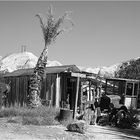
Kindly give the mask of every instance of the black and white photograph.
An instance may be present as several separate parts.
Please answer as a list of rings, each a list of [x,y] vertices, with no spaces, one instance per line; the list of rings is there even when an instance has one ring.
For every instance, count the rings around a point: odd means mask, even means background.
[[[0,140],[140,140],[140,0],[92,0],[88,1],[84,0],[48,0],[44,1],[34,0],[8,0],[0,0]]]

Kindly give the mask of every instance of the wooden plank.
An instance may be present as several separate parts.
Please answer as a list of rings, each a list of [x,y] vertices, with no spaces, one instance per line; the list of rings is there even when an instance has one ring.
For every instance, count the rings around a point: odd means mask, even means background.
[[[12,91],[12,84],[11,77],[8,78],[8,79],[10,83],[10,91],[7,96],[7,105],[5,106],[10,106],[10,99]]]
[[[30,76],[26,76],[24,79],[24,90],[23,94],[22,103],[25,104],[27,103],[27,97],[29,93],[29,87],[28,89],[29,85]]]
[[[60,74],[59,75],[60,79],[59,83],[60,81],[59,87],[60,85],[59,92],[59,96],[60,108],[61,106],[61,102],[62,94],[61,96],[62,92],[62,88],[61,83],[61,78],[62,78]]]
[[[67,95],[67,78],[65,74],[63,77],[62,90],[63,88],[63,100],[66,101]]]
[[[17,77],[12,78],[15,80],[13,80],[14,82],[14,93],[12,95],[12,100],[14,106],[16,102],[17,93],[16,92],[16,85]]]
[[[22,106],[22,99],[24,95],[24,78],[26,78],[21,76],[20,79],[20,89],[19,98],[20,106]]]
[[[61,86],[60,84],[61,88],[61,103],[64,99],[64,86],[65,88],[64,82],[65,84],[64,80],[64,76],[62,74],[61,77],[61,82],[60,80]]]
[[[5,79],[4,77],[4,81],[7,85],[8,82],[8,78]],[[6,106],[6,102],[7,101],[3,102],[3,105]],[[7,100],[7,98],[4,99]]]
[[[11,100],[11,105],[14,105],[15,93],[16,92],[15,89],[15,79],[16,78],[12,77],[12,87]]]
[[[14,89],[16,89],[15,84],[15,77],[11,77],[12,86],[12,90],[10,100],[10,105],[14,105],[14,102],[16,90]]]
[[[19,88],[18,101],[19,106],[20,104],[20,98],[22,90],[21,88],[22,82],[21,84],[22,77],[20,75],[19,80]]]
[[[13,84],[11,76],[9,79],[10,79],[11,83],[10,82],[11,89],[8,95],[8,103],[10,107],[11,104],[11,98],[13,90]]]
[[[11,107],[12,103],[12,98],[11,100],[12,96],[12,95],[14,91],[13,87],[14,89],[13,83],[14,85],[13,80],[13,79],[14,78],[10,77],[11,85],[11,92],[10,92],[8,100],[9,100],[9,104]]]
[[[50,76],[46,75],[46,94],[45,92],[46,96],[46,100],[49,100],[49,83],[47,82],[49,82],[48,79],[48,77]]]
[[[12,105],[14,105],[16,97],[16,78],[14,76],[12,80],[13,82],[13,90],[11,99],[12,103]]]
[[[54,84],[55,79],[55,75],[53,74],[51,74],[51,103],[54,107],[55,103],[55,96],[54,92],[56,91],[54,91],[55,87],[55,82]]]
[[[53,74],[53,80],[52,78],[53,82],[52,80],[54,86],[53,87],[53,104],[55,107],[56,101],[56,74]]]
[[[82,113],[83,109],[83,102],[82,104],[83,98],[83,91],[82,86],[83,88],[83,82],[81,82],[80,87],[80,113]]]
[[[86,78],[86,74],[77,73],[73,73],[72,71],[71,76],[73,77],[77,77]]]
[[[47,91],[48,95],[48,100],[51,100],[51,75],[49,75],[51,74],[47,75],[47,81],[48,93]]]
[[[15,102],[15,103],[19,104],[19,99],[18,101],[19,93],[19,77],[15,78],[17,80],[15,81],[16,83],[15,82],[16,86],[15,84],[16,88],[15,91],[16,89],[15,97],[16,95]]]

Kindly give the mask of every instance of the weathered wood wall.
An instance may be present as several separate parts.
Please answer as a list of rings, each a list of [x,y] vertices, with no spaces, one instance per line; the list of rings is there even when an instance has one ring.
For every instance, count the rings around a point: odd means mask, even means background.
[[[9,93],[8,92],[7,101],[7,106],[11,106],[12,105],[17,104],[21,106],[25,105],[27,102],[28,91],[29,81],[30,76],[29,75],[26,75],[22,76],[15,76],[5,77],[5,83],[9,83],[10,81],[10,85],[11,89]],[[47,74],[46,78],[43,79],[42,85],[41,96],[40,94],[41,98],[41,99],[51,101],[51,105],[53,106],[55,105],[55,101],[56,85],[56,76],[57,78],[56,74]]]
[[[54,106],[55,106],[56,100],[55,102],[56,87],[56,80],[57,74],[47,74],[45,79],[43,80],[42,85],[41,96],[40,94],[42,100],[43,99],[49,101],[50,101],[51,105]]]
[[[5,103],[9,106],[16,104],[23,106],[27,101],[28,90],[28,86],[29,76],[18,76],[16,77],[5,77],[5,82],[8,83],[10,82],[10,85],[11,89],[7,96],[8,97],[7,99],[7,103]]]
[[[67,99],[67,94],[70,94],[69,101],[70,105],[70,109],[74,109],[73,108],[75,104],[76,90],[76,78],[72,77],[68,74],[64,73],[58,74],[56,73],[54,74],[50,73],[52,74],[47,74],[45,78],[43,79],[42,86],[41,94],[40,96],[42,100],[45,105],[49,105],[59,107],[64,107],[60,104]],[[10,82],[10,85],[11,89],[7,97],[7,106],[10,106],[16,104],[20,106],[26,105],[27,102],[28,90],[30,75],[22,75],[20,76],[13,76],[5,77],[5,82],[8,83]],[[78,100],[80,99],[80,92],[79,93]],[[78,103],[79,104],[80,104],[79,100]],[[78,90],[80,91],[80,89]]]

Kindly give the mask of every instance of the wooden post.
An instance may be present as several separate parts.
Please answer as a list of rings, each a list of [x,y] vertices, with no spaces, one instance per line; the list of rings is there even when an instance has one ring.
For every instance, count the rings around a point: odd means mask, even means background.
[[[83,98],[83,91],[82,86],[83,88],[83,82],[81,82],[81,84],[80,89],[81,87],[80,95],[81,93],[80,100],[80,105],[81,103],[80,108],[80,113],[84,112],[83,111],[83,102],[82,104]]]
[[[77,81],[76,94],[75,103],[73,115],[75,121],[76,117],[77,105],[78,98],[79,88],[79,83],[80,77],[77,77]]]
[[[90,102],[92,97],[91,96],[91,81],[89,79],[89,100]]]
[[[60,107],[59,100],[60,102],[60,78],[57,73],[56,82],[56,100],[55,98],[56,102],[55,100],[55,105],[57,108]]]

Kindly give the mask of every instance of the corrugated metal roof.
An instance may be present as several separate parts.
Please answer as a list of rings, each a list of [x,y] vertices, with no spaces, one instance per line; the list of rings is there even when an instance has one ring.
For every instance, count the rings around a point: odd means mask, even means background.
[[[63,66],[59,66],[47,67],[45,68],[45,72],[46,74],[53,73],[69,72],[80,72],[80,70],[77,66],[76,68],[76,65],[61,65]],[[33,70],[35,69],[31,68],[29,69],[22,69],[14,71],[15,72],[5,74],[4,77],[15,76],[29,75],[33,74]]]

